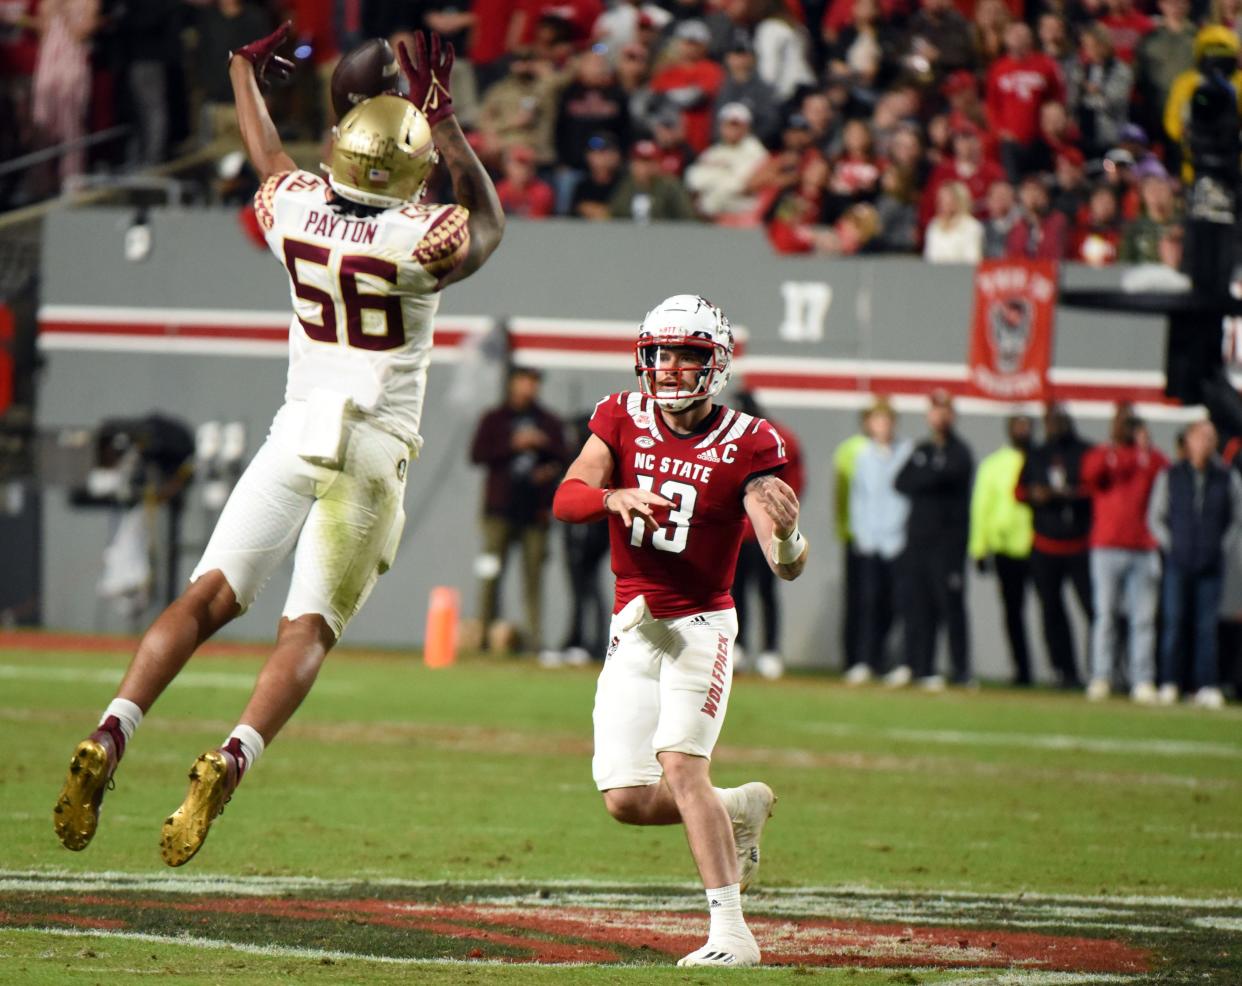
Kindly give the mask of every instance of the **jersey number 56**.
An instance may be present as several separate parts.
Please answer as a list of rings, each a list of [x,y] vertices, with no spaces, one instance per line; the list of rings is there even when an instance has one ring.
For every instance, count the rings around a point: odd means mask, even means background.
[[[400,347],[405,341],[401,298],[395,294],[361,293],[358,287],[357,275],[368,275],[396,286],[399,271],[394,263],[377,257],[352,253],[342,257],[336,272],[337,290],[334,294],[299,277],[298,262],[322,268],[324,273],[315,272],[314,279],[324,281],[332,276],[332,250],[315,244],[286,239],[284,243],[284,260],[298,298],[319,305],[322,319],[317,323],[297,312],[297,317],[308,337],[321,343],[339,343],[337,297],[342,302],[346,331],[345,344],[356,348],[373,351],[385,351]],[[367,309],[381,312],[384,331],[379,333],[365,331],[363,314]]]

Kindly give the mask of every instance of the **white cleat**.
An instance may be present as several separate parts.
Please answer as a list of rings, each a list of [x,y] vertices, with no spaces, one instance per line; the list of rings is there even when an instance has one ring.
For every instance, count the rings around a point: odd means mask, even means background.
[[[765,783],[756,781],[741,785],[737,790],[739,794],[739,808],[730,817],[732,825],[739,865],[739,890],[744,893],[755,879],[760,865],[760,840],[763,829],[777,799],[770,787]]]
[[[1180,695],[1179,689],[1177,685],[1172,683],[1166,683],[1160,686],[1157,696],[1157,703],[1166,706],[1176,705],[1179,701]]]
[[[1222,691],[1217,687],[1205,687],[1199,689],[1194,696],[1194,705],[1198,707],[1213,710],[1224,709],[1225,701]]]
[[[938,693],[946,691],[946,683],[944,677],[938,674],[934,674],[916,679],[915,684],[922,691],[930,693]]]
[[[854,665],[847,670],[844,676],[844,682],[848,685],[854,686],[864,684],[870,682],[873,676],[870,667],[864,663],[861,662]]]
[[[1130,693],[1131,700],[1137,704],[1146,705],[1156,705],[1159,698],[1155,685],[1150,682],[1141,682],[1133,686]]]
[[[783,676],[785,668],[783,658],[776,652],[768,651],[760,654],[756,661],[756,671],[762,677],[769,680],[776,680]]]
[[[1091,702],[1097,702],[1105,700],[1110,696],[1110,684],[1107,678],[1092,678],[1087,686],[1085,693],[1087,700]]]
[[[761,953],[753,936],[748,933],[745,938],[732,936],[715,941],[709,940],[704,946],[680,959],[676,964],[680,967],[721,966],[744,967],[759,966],[761,959]]]
[[[889,671],[884,677],[883,682],[884,686],[890,688],[899,688],[908,686],[911,682],[912,678],[912,672],[908,665],[901,665]]]

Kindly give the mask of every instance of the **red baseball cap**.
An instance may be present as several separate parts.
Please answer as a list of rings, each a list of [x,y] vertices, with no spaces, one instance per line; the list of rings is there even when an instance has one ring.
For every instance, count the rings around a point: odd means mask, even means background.
[[[978,81],[972,72],[963,69],[955,71],[948,76],[942,85],[942,93],[947,97],[967,90],[978,91]]]

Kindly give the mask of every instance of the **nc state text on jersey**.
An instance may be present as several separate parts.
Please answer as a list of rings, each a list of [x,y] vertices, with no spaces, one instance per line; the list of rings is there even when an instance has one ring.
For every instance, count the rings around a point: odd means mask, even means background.
[[[667,474],[673,477],[705,482],[709,480],[713,470],[711,466],[707,466],[702,463],[689,462],[665,456],[657,458],[655,454],[638,452],[634,457],[634,469],[648,474],[655,473]]]
[[[378,228],[373,222],[309,210],[303,231],[316,236],[335,237],[340,238],[343,242],[373,244]]]

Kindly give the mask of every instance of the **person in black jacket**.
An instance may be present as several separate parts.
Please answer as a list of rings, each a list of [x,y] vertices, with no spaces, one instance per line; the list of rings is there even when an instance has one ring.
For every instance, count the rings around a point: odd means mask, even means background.
[[[1242,477],[1215,458],[1218,434],[1210,421],[1202,420],[1188,427],[1185,434],[1185,457],[1157,477],[1148,506],[1148,526],[1164,553],[1164,625],[1160,651],[1162,684],[1159,696],[1163,703],[1176,702],[1179,692],[1183,614],[1189,613],[1193,636],[1195,703],[1206,708],[1221,708],[1225,702],[1219,684],[1217,629],[1222,595],[1225,557],[1238,548],[1238,538],[1242,528]]]
[[[1077,435],[1072,419],[1062,404],[1050,403],[1045,412],[1045,442],[1032,450],[1019,476],[1016,497],[1032,507],[1035,534],[1031,559],[1031,577],[1040,601],[1044,636],[1049,659],[1061,687],[1078,690],[1082,684],[1063,594],[1064,581],[1070,580],[1089,628],[1093,619],[1093,599],[1088,550],[1092,518],[1091,498],[1080,482],[1080,462],[1090,446]]]
[[[974,461],[971,450],[954,431],[955,415],[949,392],[938,389],[931,394],[927,417],[931,435],[916,447],[896,478],[896,489],[910,499],[906,549],[909,606],[906,635],[907,661],[918,684],[928,690],[942,690],[945,681],[934,669],[938,631],[942,620],[947,626],[952,678],[954,684],[968,684],[973,680],[966,620],[964,590]]]

